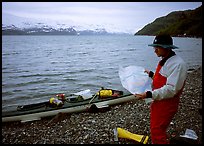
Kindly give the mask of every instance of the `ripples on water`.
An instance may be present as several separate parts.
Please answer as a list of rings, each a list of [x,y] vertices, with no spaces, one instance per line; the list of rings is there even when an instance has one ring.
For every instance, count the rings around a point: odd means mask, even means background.
[[[121,90],[125,90],[122,86],[118,74],[119,66],[125,66],[134,65],[143,66],[149,69],[154,70],[159,58],[155,56],[153,49],[147,45],[153,42],[154,37],[150,36],[124,36],[117,36],[2,36],[2,110],[5,110],[13,108],[20,104],[34,103],[49,100],[50,97],[54,96],[58,93],[63,93],[68,94],[88,89],[94,94],[102,87]],[[190,38],[174,38],[174,44],[181,48],[174,51],[178,54],[186,61],[189,68],[202,64],[202,39]]]

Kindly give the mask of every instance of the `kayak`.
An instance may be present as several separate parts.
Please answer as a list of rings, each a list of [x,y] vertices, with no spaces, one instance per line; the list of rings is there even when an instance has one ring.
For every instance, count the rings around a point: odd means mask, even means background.
[[[60,113],[73,113],[87,111],[92,107],[103,108],[109,107],[109,106],[121,103],[130,101],[136,98],[134,96],[133,94],[129,94],[117,96],[112,96],[104,98],[101,98],[100,95],[94,94],[91,98],[83,99],[81,97],[79,101],[79,96],[78,96],[74,98],[70,97],[66,98],[66,99],[61,106],[51,106],[49,101],[38,103],[26,105],[18,106],[16,110],[12,111],[8,111],[2,112],[2,122],[8,122],[15,121],[26,122],[30,121],[39,120],[44,117],[47,117],[56,115]]]

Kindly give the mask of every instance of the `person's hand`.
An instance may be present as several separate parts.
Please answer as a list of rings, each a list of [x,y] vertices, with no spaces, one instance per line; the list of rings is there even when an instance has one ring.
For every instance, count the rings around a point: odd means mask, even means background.
[[[147,69],[145,69],[144,73],[150,74],[148,73],[151,72]]]
[[[139,99],[142,99],[146,98],[146,92],[139,94],[135,94],[133,95]]]

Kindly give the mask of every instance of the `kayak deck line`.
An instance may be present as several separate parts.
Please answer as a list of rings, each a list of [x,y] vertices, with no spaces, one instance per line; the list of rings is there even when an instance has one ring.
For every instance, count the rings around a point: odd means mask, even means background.
[[[12,111],[2,112],[2,122],[17,121],[26,122],[28,121],[39,120],[44,117],[53,116],[58,114],[59,113],[73,113],[85,111],[89,109],[92,105],[96,105],[97,108],[101,108],[116,104],[117,104],[130,101],[131,100],[136,99],[134,95],[132,94],[126,94],[128,95],[124,95],[117,97],[110,97],[102,99],[98,97],[96,98],[87,99],[80,101],[65,101],[63,106],[61,107],[51,107],[46,105],[50,102],[45,102],[28,105],[24,105],[20,106],[17,110]],[[94,99],[90,102],[92,103],[89,103],[91,99]],[[20,107],[22,108],[23,110],[20,109]]]

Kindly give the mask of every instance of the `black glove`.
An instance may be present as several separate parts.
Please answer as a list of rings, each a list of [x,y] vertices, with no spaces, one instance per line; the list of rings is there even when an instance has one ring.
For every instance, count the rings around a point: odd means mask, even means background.
[[[151,91],[147,91],[146,94],[146,98],[152,98],[152,92]]]
[[[153,78],[154,74],[151,70],[149,73],[149,77]]]

